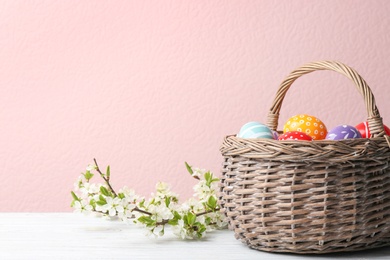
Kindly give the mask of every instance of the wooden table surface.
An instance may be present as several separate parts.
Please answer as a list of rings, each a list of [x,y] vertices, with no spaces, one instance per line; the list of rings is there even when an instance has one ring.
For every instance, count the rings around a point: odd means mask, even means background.
[[[168,229],[164,237],[157,238],[145,236],[145,230],[132,224],[126,224],[120,221],[112,221],[92,216],[85,216],[81,214],[67,213],[0,213],[0,259],[87,259],[217,259],[307,259],[358,259],[362,260],[375,259],[390,259],[390,247],[351,253],[343,253],[327,255],[309,256],[301,255],[269,253],[253,250],[235,239],[232,231],[226,230],[217,231],[208,234],[204,240],[192,241],[179,240]]]

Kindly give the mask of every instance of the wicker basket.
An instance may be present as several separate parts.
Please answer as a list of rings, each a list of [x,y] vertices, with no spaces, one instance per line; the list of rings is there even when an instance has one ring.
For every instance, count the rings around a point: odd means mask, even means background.
[[[303,254],[313,253],[317,254],[344,251],[354,251],[390,245],[390,147],[389,136],[385,135],[383,124],[372,93],[367,84],[355,70],[341,63],[333,61],[322,61],[307,64],[295,70],[282,82],[268,115],[268,126],[273,130],[277,130],[279,112],[286,93],[293,82],[302,75],[318,70],[329,70],[341,73],[351,79],[364,99],[368,114],[368,123],[372,136],[367,138],[339,140],[297,141],[280,141],[268,139],[249,139],[239,138],[234,135],[226,137],[221,147],[221,152],[224,158],[220,188],[220,202],[229,221],[229,228],[235,231],[235,236],[250,247],[255,249],[274,252],[287,252]]]

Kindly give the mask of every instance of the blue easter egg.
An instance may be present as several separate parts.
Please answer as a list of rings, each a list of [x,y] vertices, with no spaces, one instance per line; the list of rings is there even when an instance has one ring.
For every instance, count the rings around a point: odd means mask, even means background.
[[[326,138],[324,139],[331,140],[339,140],[357,138],[361,138],[361,134],[360,133],[355,127],[348,125],[339,125],[328,132]]]
[[[249,122],[242,126],[239,133],[236,137],[245,138],[261,138],[274,139],[273,133],[270,129],[270,128],[263,124],[256,122]]]

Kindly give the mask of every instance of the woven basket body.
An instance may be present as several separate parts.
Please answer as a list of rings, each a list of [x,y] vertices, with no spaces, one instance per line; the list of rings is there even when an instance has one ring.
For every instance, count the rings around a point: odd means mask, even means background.
[[[372,134],[371,138],[349,139],[337,141],[330,140],[308,141],[281,141],[266,139],[245,139],[227,135],[221,147],[221,152],[224,158],[220,188],[220,202],[229,221],[229,226],[235,233],[235,237],[255,249],[274,252],[287,252],[303,254],[312,253],[325,253],[360,250],[390,245],[390,158],[389,137],[385,135],[382,122],[371,91],[365,82],[354,70],[343,64],[336,62],[324,61],[307,64],[292,72],[281,85],[274,102],[269,112],[268,125],[272,130],[276,130],[279,113],[284,96],[291,85],[298,77],[313,71],[326,69],[339,72],[350,78],[364,98],[368,114],[368,122]]]

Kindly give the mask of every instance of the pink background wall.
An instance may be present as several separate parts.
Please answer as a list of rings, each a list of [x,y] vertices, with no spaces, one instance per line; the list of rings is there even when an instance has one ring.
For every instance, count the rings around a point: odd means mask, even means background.
[[[95,156],[102,166],[111,165],[114,187],[129,186],[144,195],[148,195],[159,180],[171,183],[173,189],[185,199],[192,194],[192,186],[196,183],[186,173],[183,161],[218,173],[222,158],[218,151],[224,135],[237,133],[242,124],[254,120],[265,122],[267,112],[279,84],[291,70],[306,62],[324,59],[335,59],[351,65],[366,79],[375,94],[382,117],[390,123],[389,91],[390,53],[390,1],[139,1],[9,1],[1,1],[0,18],[0,170],[1,177],[0,211],[70,211],[70,190],[79,175]],[[342,123],[357,124],[367,117],[362,99],[347,78],[331,72],[316,72],[298,80],[286,97],[281,116],[281,123],[296,113],[308,113],[320,117],[329,128]]]

